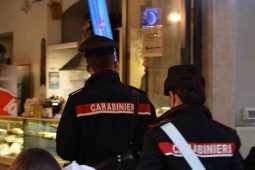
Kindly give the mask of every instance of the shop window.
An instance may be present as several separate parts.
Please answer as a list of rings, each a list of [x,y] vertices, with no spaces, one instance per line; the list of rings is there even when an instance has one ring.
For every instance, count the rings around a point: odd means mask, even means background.
[[[167,75],[167,71],[170,66],[186,63],[186,64],[191,63],[197,64],[197,46],[199,42],[197,38],[201,38],[200,34],[197,33],[198,29],[195,21],[197,21],[197,11],[196,7],[200,0],[148,0],[142,1],[130,0],[127,5],[128,11],[127,22],[128,20],[127,43],[128,41],[127,53],[129,61],[128,74],[128,80],[129,84],[146,91],[148,95],[159,112],[162,111],[169,106],[168,97],[163,95],[163,87],[164,81]],[[192,57],[195,53],[196,57]]]

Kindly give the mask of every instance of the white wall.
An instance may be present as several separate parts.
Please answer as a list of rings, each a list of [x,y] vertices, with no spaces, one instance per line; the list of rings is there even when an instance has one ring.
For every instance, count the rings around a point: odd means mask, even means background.
[[[209,87],[207,90],[209,93],[209,104],[213,113],[214,119],[216,119],[223,123],[236,128],[242,142],[241,151],[242,155],[246,157],[251,147],[255,145],[255,126],[254,128],[255,122],[243,120],[243,108],[247,106],[254,107],[255,105],[255,93],[254,89],[255,85],[255,56],[255,43],[254,45],[255,34],[253,33],[255,25],[253,21],[255,4],[255,0],[245,0],[241,1],[237,0],[204,0],[203,18],[203,65],[206,67],[203,67]]]
[[[26,64],[30,63],[32,67],[33,83],[35,89],[39,88],[39,83],[40,73],[39,75],[40,67],[40,48],[41,38],[46,37],[47,33],[46,24],[47,26],[47,8],[46,1],[39,2],[32,5],[28,13],[24,13],[21,9],[21,7],[23,0],[0,0],[0,18],[1,16],[0,25],[0,34],[8,32],[13,32],[13,60],[14,64]]]
[[[255,0],[236,0],[235,11],[236,11],[235,15],[236,29],[236,68],[235,72],[236,76],[236,104],[235,108],[236,112],[236,124],[242,143],[241,151],[245,157],[246,156],[251,147],[255,145],[255,121],[245,121],[243,118],[243,111],[244,107],[255,107],[255,42],[254,44],[255,36],[254,28],[255,26],[254,20],[255,10]]]
[[[46,91],[47,97],[50,97],[54,95],[60,96],[64,98],[65,99],[67,99],[69,94],[83,87],[84,85],[85,80],[87,80],[90,75],[84,70],[78,71],[71,70],[73,71],[66,71],[68,70],[63,71],[59,71],[59,69],[65,65],[77,52],[77,46],[75,45],[70,45],[67,47],[59,49],[53,48],[52,49],[53,46],[47,50],[47,65],[46,69],[47,71],[46,80],[46,84],[47,90]],[[59,73],[59,88],[53,89],[55,88],[50,88],[49,81],[49,73],[51,72],[55,72]]]
[[[230,126],[235,127],[235,117],[236,113],[235,108],[236,97],[235,92],[236,88],[234,71],[235,69],[235,42],[235,36],[236,34],[234,16],[235,11],[234,6],[234,1],[224,0],[213,0],[213,9],[212,14],[213,18],[212,29],[212,52],[211,69],[210,71],[212,75],[212,111],[214,118]]]
[[[236,122],[238,126],[255,126],[255,121],[243,121],[243,111],[244,107],[255,107],[255,34],[254,30],[255,26],[254,20],[255,10],[255,0],[246,0],[242,1],[236,0],[236,31],[237,29],[236,40],[237,45],[236,52],[236,71],[235,69],[236,77],[236,81],[237,89],[236,91],[237,95],[236,110],[238,114],[236,118],[237,122]]]
[[[24,13],[21,9],[21,7],[24,1],[22,0],[0,0],[0,34],[9,32],[13,32],[13,60],[14,64],[26,64],[30,63],[32,70],[32,81],[33,95],[38,96],[40,92],[38,92],[40,80],[40,58],[41,38],[46,38],[46,41],[51,44],[56,43],[60,43],[61,37],[61,24],[60,20],[55,21],[51,20],[50,12],[47,3],[49,2],[46,0],[42,1],[31,4],[30,9],[28,13]],[[63,0],[63,10],[65,10],[78,0]]]
[[[48,32],[47,37],[48,35],[47,43],[48,45],[57,44],[61,42],[61,36],[62,32],[61,25],[61,20],[52,20],[51,17],[51,12],[49,7],[48,12],[47,28]],[[69,8],[70,6],[79,1],[80,0],[63,0],[62,8],[63,12]]]

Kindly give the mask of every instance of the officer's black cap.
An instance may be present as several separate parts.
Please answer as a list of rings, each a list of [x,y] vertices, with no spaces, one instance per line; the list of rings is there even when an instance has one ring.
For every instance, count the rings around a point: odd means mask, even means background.
[[[103,52],[104,53],[108,53],[107,54],[115,52],[114,51],[114,49],[118,48],[118,43],[115,41],[106,37],[101,36],[97,35],[92,35],[80,45],[79,50],[81,52],[83,52],[85,57],[98,57],[103,56]],[[93,55],[93,53],[100,53],[98,52],[102,53],[102,55]]]
[[[203,86],[204,84],[204,80],[201,74],[201,71],[195,65],[191,65],[191,64],[189,65],[179,65],[173,66],[168,69],[168,74],[166,79],[164,83],[164,93],[165,95],[169,95],[169,91],[175,88],[181,88],[193,90],[196,89],[196,82],[194,81],[201,81],[198,83],[202,83]]]

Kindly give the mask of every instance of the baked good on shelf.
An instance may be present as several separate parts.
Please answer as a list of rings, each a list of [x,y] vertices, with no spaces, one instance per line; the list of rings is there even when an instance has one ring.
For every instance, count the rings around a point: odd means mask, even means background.
[[[6,142],[8,143],[12,143],[16,142],[17,138],[15,135],[9,135],[11,136],[7,136],[5,139]]]
[[[24,143],[24,139],[20,137],[18,139],[17,137],[15,143],[17,143],[21,145],[25,144]]]
[[[7,130],[3,129],[0,129],[0,135],[4,135],[7,134]]]
[[[13,145],[12,143],[9,149],[9,154],[14,155],[18,155],[20,153],[22,148],[21,144],[17,143],[13,143]]]
[[[4,156],[9,154],[10,153],[9,150],[9,145],[5,143],[1,144],[0,145],[0,156]]]
[[[39,132],[35,135],[42,137],[50,139],[56,139],[56,133],[50,132]]]
[[[13,128],[9,131],[13,134],[19,135],[23,135],[24,133],[24,131],[22,129],[18,128]]]
[[[3,141],[5,141],[6,135],[0,135],[0,142]]]

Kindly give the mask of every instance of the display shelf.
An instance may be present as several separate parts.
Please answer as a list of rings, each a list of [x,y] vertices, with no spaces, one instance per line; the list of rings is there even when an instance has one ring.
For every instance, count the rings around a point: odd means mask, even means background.
[[[52,118],[37,118],[31,117],[15,116],[0,116],[1,119],[12,120],[22,120],[37,121],[47,122],[51,123],[50,122],[54,123],[58,123],[60,119]]]
[[[28,117],[16,116],[0,116],[0,124],[2,129],[6,130],[7,134],[1,134],[1,143],[9,145],[9,149],[14,143],[18,143],[18,139],[23,139],[21,146],[20,145],[21,150],[29,148],[33,148],[36,147],[44,149],[51,153],[56,159],[61,166],[65,163],[65,161],[58,157],[56,151],[56,142],[55,144],[57,126],[58,126],[59,119],[41,118]],[[2,156],[0,156],[0,164],[8,166],[12,163],[18,153],[14,155],[14,154],[10,152],[10,155]],[[7,136],[14,136],[17,138],[14,140],[7,140]],[[22,134],[15,134],[13,133],[18,133],[17,129],[20,129],[20,131],[23,131]],[[14,128],[15,130],[17,132],[14,132]]]

